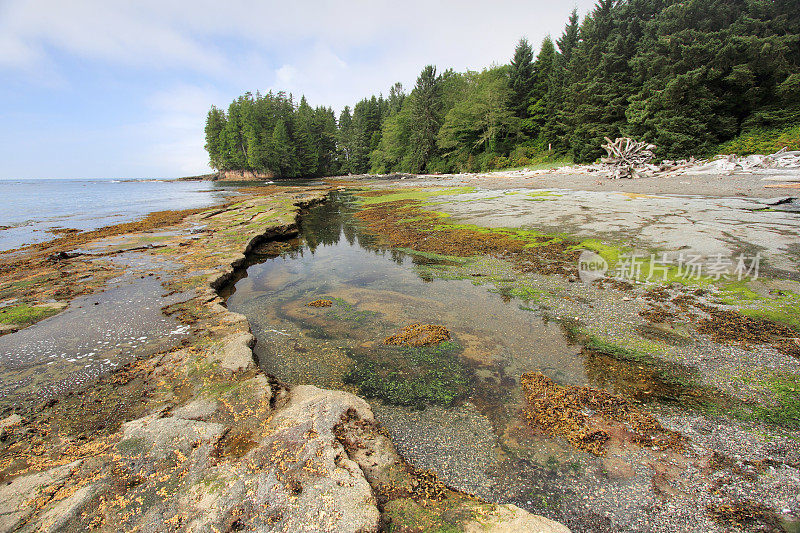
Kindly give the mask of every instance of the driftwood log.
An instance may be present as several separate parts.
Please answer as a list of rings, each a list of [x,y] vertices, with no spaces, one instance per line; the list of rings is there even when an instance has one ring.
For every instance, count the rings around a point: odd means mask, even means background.
[[[638,169],[643,169],[652,170],[650,164],[654,157],[653,151],[657,146],[643,142],[638,142],[629,138],[618,138],[613,141],[607,137],[605,138],[606,144],[601,145],[608,153],[607,157],[601,159],[601,162],[609,168],[611,178],[615,179],[622,178],[631,178],[638,177]]]

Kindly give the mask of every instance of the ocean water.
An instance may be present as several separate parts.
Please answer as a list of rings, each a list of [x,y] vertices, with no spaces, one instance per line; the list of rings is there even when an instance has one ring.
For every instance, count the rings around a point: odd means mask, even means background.
[[[49,240],[54,237],[53,230],[68,228],[88,230],[114,224],[137,220],[154,211],[188,209],[213,205],[234,192],[232,186],[211,182],[127,180],[0,180],[0,251]]]

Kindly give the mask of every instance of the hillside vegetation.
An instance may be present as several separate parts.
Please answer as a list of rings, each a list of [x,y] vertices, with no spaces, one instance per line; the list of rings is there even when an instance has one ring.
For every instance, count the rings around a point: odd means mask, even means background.
[[[213,106],[206,121],[206,137],[211,166],[221,170],[273,171],[280,177],[290,177],[358,173],[479,171],[565,159],[588,163],[600,157],[603,137],[629,136],[655,144],[660,158],[706,156],[720,149],[741,153],[773,151],[785,144],[796,148],[800,109],[800,11],[795,0],[600,0],[582,22],[575,11],[556,40],[546,37],[536,53],[526,39],[521,39],[508,64],[462,73],[425,66],[409,94],[397,82],[386,95],[372,96],[342,110],[337,118],[331,107],[311,107],[303,97],[298,103],[287,93],[246,94],[233,101],[226,111]]]

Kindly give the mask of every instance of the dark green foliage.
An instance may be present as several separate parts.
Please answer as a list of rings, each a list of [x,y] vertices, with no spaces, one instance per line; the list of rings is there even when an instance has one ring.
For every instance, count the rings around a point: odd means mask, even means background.
[[[247,93],[232,103],[226,113],[213,106],[206,121],[206,147],[213,168],[271,171],[285,177],[355,173],[479,171],[565,158],[587,163],[601,156],[603,137],[629,136],[657,145],[657,155],[667,159],[709,155],[733,139],[751,137],[773,130],[787,130],[800,124],[800,11],[795,0],[601,0],[582,22],[574,10],[558,39],[545,38],[536,56],[525,38],[519,41],[510,64],[476,72],[456,73],[449,69],[440,75],[432,64],[423,69],[411,94],[405,95],[399,83],[390,88],[389,98],[371,96],[342,111],[337,125],[331,108],[311,108],[302,98],[298,107],[283,93],[253,96]],[[280,121],[286,130],[272,135]]]
[[[387,403],[395,405],[405,405],[423,409],[428,404],[451,405],[468,392],[470,381],[468,369],[461,362],[458,355],[462,347],[452,341],[445,341],[435,346],[414,348],[408,347],[382,349],[369,355],[351,354],[355,362],[353,367],[344,377],[344,383],[356,385],[362,395],[371,398],[379,398]]]
[[[527,111],[523,121],[523,129],[534,138],[539,136],[550,115],[551,111],[548,102],[548,97],[553,81],[554,72],[557,67],[557,55],[552,39],[548,36],[542,43],[540,50],[533,65],[534,81],[526,103]]]
[[[424,171],[435,154],[437,149],[436,140],[442,120],[442,81],[441,76],[437,76],[436,67],[428,64],[423,70],[417,80],[411,103],[411,119],[410,152],[411,172],[417,172]]]
[[[513,100],[514,91],[509,88],[510,81],[502,67],[478,73],[469,73],[465,76],[467,83],[463,97],[447,114],[438,134],[438,145],[459,171],[471,171],[470,156],[474,158],[483,154],[495,154],[505,151],[505,142],[514,137],[518,129],[519,119],[515,117],[508,103]]]
[[[208,114],[206,122],[205,131],[206,143],[205,148],[209,154],[210,164],[213,168],[221,168],[224,156],[224,146],[222,134],[226,124],[226,118],[224,112],[213,105]]]
[[[271,93],[264,95],[247,93],[231,103],[226,114],[215,106],[210,110],[206,122],[206,147],[212,168],[220,170],[247,170],[273,173],[278,177],[291,177],[314,176],[338,173],[338,162],[335,156],[337,132],[336,120],[332,109],[321,107],[312,109],[303,97],[296,108],[291,96],[281,92],[275,94]]]
[[[537,79],[534,72],[533,55],[533,51],[527,39],[521,38],[516,48],[515,52],[510,64],[509,73],[509,81],[508,85],[511,92],[509,102],[511,108],[519,118],[525,118],[527,115],[527,110],[533,89]]]

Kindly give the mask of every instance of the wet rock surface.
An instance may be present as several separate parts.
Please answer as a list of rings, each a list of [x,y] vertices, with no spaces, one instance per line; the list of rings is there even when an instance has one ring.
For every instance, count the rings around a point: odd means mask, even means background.
[[[574,249],[587,243],[578,236],[548,233],[528,218],[501,230],[490,220],[522,205],[518,196],[531,192],[524,214],[533,217],[558,191],[477,190],[430,188],[438,178],[410,184],[384,183],[363,195],[363,225],[325,206],[329,228],[308,216],[302,242],[248,271],[227,304],[248,316],[253,325],[261,366],[288,380],[358,391],[366,396],[404,457],[418,468],[430,469],[449,486],[559,520],[576,531],[704,531],[757,530],[797,527],[798,464],[791,451],[797,436],[798,359],[769,337],[745,343],[740,318],[728,322],[735,337],[716,336],[699,326],[718,309],[745,318],[745,311],[773,323],[791,323],[798,286],[778,268],[740,286],[623,282],[609,278],[586,284],[570,276],[577,264]],[[662,436],[679,435],[683,447],[643,442],[628,419],[604,421],[600,429],[608,436],[598,456],[525,419],[520,377],[538,370],[559,387],[595,388],[597,397],[639,412]],[[405,391],[419,373],[443,368],[440,358],[406,357],[416,369],[393,366],[384,339],[412,324],[442,324],[458,347],[455,358],[470,375],[468,391],[447,405],[424,396],[422,404],[406,403],[384,391]],[[698,224],[698,243],[722,243],[728,253],[737,246],[724,233],[741,215],[746,219],[737,238],[763,244],[771,239],[769,219],[747,222],[751,210],[713,199],[695,199],[699,206],[725,215],[722,225]],[[612,222],[619,211],[641,198],[621,195],[608,203],[582,204],[576,227],[591,225],[592,208]],[[597,402],[578,393],[571,420],[599,420]],[[382,381],[375,383],[346,379],[366,361]],[[384,508],[389,515],[414,516],[415,506],[391,503]],[[794,257],[775,247],[772,259],[790,266]],[[307,308],[314,297],[330,300],[330,308]],[[782,232],[797,234],[797,220],[786,218]],[[661,224],[660,214],[647,223],[655,236]],[[618,253],[623,245],[603,240],[599,243]],[[609,235],[630,236],[609,222]],[[461,217],[477,213],[487,218],[479,221]],[[644,198],[657,211],[660,199]],[[764,501],[770,512],[747,502]],[[563,200],[566,210],[575,209],[570,198]],[[589,227],[583,237],[597,235]],[[650,312],[658,304],[664,313]]]
[[[298,210],[322,200],[325,190],[280,189],[246,198],[225,208],[194,215],[158,249],[135,253],[154,254],[152,266],[163,258],[171,263],[170,276],[154,281],[150,275],[139,279],[152,286],[151,296],[126,303],[140,311],[154,299],[162,305],[153,307],[166,325],[180,324],[183,343],[163,331],[157,335],[166,345],[140,344],[130,347],[133,358],[95,376],[93,381],[6,416],[0,425],[0,531],[136,530],[141,531],[377,531],[388,526],[402,529],[416,527],[419,516],[458,531],[567,531],[563,526],[531,515],[515,507],[489,504],[446,488],[431,474],[416,470],[403,461],[377,423],[367,402],[351,394],[305,386],[289,386],[257,369],[247,318],[227,310],[216,291],[232,278],[248,252],[266,239],[295,234]],[[64,327],[101,320],[92,313],[110,302],[92,303],[86,315],[69,311],[49,320]],[[27,331],[26,344],[48,341],[48,320],[3,338],[12,343]],[[140,237],[132,236],[112,246],[128,245]],[[135,262],[138,256],[124,253],[122,257]],[[196,239],[198,224],[206,229]],[[39,363],[31,352],[28,364]]]

